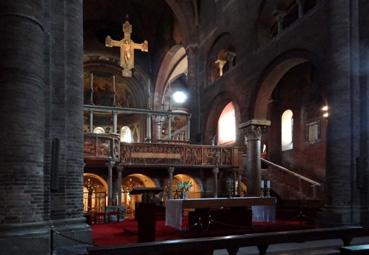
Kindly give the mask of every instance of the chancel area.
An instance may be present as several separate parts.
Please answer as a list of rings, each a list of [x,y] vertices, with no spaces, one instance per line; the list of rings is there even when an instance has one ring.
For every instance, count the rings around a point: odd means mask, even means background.
[[[1,0],[0,7],[0,121],[2,127],[0,153],[0,254],[72,254],[262,254],[368,254],[369,250],[369,164],[369,95],[368,88],[369,6],[366,0],[102,0],[71,1],[61,0]]]

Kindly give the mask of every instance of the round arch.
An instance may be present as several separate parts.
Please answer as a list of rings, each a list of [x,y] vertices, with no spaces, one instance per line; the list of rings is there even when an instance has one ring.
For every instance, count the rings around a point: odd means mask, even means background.
[[[240,121],[240,115],[239,102],[234,98],[237,98],[228,93],[226,92],[220,94],[214,99],[212,104],[206,112],[207,113],[203,116],[207,116],[203,133],[204,133],[204,144],[211,144],[212,140],[217,133],[217,126],[218,120],[224,108],[228,103],[232,102],[235,110],[236,124],[236,144],[238,140],[239,141],[238,137],[239,131],[237,127]]]
[[[141,186],[142,187],[155,187],[157,186],[154,180],[146,175],[138,173],[133,173],[123,178],[122,183],[122,185],[126,184],[126,187],[130,188],[129,186],[131,185],[130,182],[134,185],[137,184]]]
[[[105,192],[107,192],[108,188],[108,186],[107,182],[103,178],[96,174],[92,173],[85,173],[84,172],[83,177],[87,179],[88,178],[90,178],[98,180],[102,185]]]
[[[261,74],[253,97],[251,97],[255,99],[250,101],[250,116],[254,118],[265,119],[267,118],[268,104],[272,94],[275,88],[283,76],[290,70],[294,67],[303,63],[311,62],[314,67],[318,67],[318,62],[315,56],[310,52],[306,50],[291,50],[280,55],[270,64],[267,66]],[[317,77],[319,82],[319,72]]]
[[[186,51],[184,47],[180,45],[174,45],[166,54],[162,62],[160,67],[155,85],[155,97],[154,105],[155,109],[160,109],[162,104],[162,99],[164,95],[167,85],[169,81],[175,77],[172,76],[179,76],[183,73],[187,73],[188,69],[188,62],[187,55]]]
[[[122,199],[122,203],[126,206],[128,215],[132,215],[134,213],[135,209],[135,205],[136,203],[141,201],[141,195],[131,195],[130,193],[133,188],[138,187],[157,187],[156,183],[153,179],[146,175],[138,173],[133,173],[123,178],[121,185],[121,190],[123,193]]]
[[[130,107],[143,108],[149,103],[147,99],[149,96],[148,88],[145,84],[149,84],[149,77],[147,73],[137,64],[135,67],[135,71],[131,78],[121,77],[121,69],[119,65],[119,57],[115,56],[106,56],[103,60],[98,56],[102,56],[98,53],[91,52],[84,55],[84,70],[85,74],[91,72],[97,72],[110,73],[112,78],[114,74],[116,78],[117,100],[119,104],[119,94],[125,94],[123,93],[119,93],[122,89],[121,85],[125,85],[123,90],[132,96],[129,97],[130,101]],[[84,91],[89,90],[90,86],[90,80],[85,78],[84,85]],[[112,81],[108,80],[108,84],[112,86]]]
[[[84,173],[83,176],[84,181],[83,186],[83,209],[85,213],[93,211],[96,212],[101,212],[105,211],[105,208],[107,204],[107,198],[108,184],[103,178],[96,174],[92,173]]]
[[[172,190],[175,192],[175,196],[177,192],[177,183],[184,181],[189,181],[192,183],[192,187],[189,190],[189,198],[199,198],[201,195],[201,190],[202,192],[201,185],[197,179],[187,174],[177,174],[173,176],[173,186]]]

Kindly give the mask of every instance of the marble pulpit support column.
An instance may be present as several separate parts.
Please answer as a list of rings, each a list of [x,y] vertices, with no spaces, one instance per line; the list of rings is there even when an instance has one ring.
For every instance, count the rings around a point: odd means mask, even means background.
[[[108,168],[108,206],[112,206],[114,204],[112,203],[113,197],[113,167],[115,163],[114,161],[109,161],[105,163]]]
[[[169,167],[168,170],[169,177],[168,178],[168,199],[173,199],[173,192],[172,188],[173,182],[173,175],[175,168],[173,167]]]
[[[246,146],[247,146],[246,163],[246,167],[249,186],[248,184],[248,191],[247,196],[260,196],[260,183],[261,179],[260,175],[261,165],[261,137],[263,133],[271,123],[269,120],[262,120],[252,119],[240,125],[240,129],[245,129],[244,133],[247,139]]]
[[[117,175],[116,184],[117,200],[117,205],[120,206],[121,206],[122,196],[121,186],[122,184],[122,178],[123,166],[118,166],[116,167]]]
[[[218,179],[219,167],[214,167],[213,169],[214,185],[214,195],[213,193],[214,198],[217,198],[218,196]]]

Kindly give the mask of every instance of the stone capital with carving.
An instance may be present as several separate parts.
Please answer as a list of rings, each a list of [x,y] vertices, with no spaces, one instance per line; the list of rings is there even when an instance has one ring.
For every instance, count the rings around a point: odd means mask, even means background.
[[[239,125],[239,128],[245,132],[242,133],[244,133],[248,141],[249,140],[256,140],[261,139],[262,134],[266,132],[267,131],[267,127],[271,125],[271,122],[268,120],[256,119],[252,119],[248,121]]]
[[[168,173],[172,175],[173,175],[175,168],[171,166],[172,167],[168,167]]]
[[[105,165],[110,168],[111,168],[115,165],[115,161],[114,160],[110,160],[106,162]]]
[[[116,168],[117,172],[123,172],[124,168],[123,166],[119,165],[117,165]]]

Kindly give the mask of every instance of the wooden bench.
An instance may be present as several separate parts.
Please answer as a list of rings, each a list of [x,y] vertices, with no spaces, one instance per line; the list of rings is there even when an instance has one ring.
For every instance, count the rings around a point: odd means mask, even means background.
[[[364,255],[369,254],[369,244],[364,244],[362,245],[357,245],[345,246],[340,249],[342,254],[357,254]]]
[[[259,233],[239,235],[201,238],[184,239],[176,240],[161,241],[142,243],[104,248],[100,247],[89,248],[89,254],[98,255],[105,255],[109,254],[120,255],[132,255],[181,254],[196,254],[203,255],[212,254],[215,249],[226,249],[230,255],[236,255],[240,247],[257,246],[259,250],[259,255],[265,255],[269,245],[274,244],[311,241],[333,239],[342,239],[344,246],[348,246],[354,237],[369,235],[368,229],[356,226],[347,226],[345,227],[325,228],[304,230],[300,230],[276,232]]]

